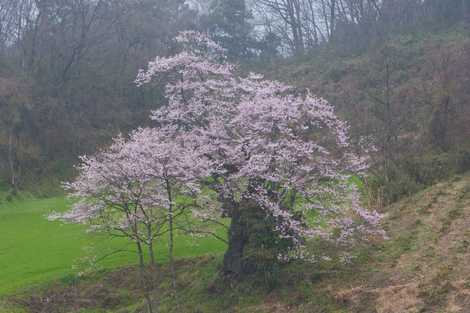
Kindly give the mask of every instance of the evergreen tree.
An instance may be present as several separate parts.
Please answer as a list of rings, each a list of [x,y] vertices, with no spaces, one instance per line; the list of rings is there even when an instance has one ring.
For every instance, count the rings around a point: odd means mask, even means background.
[[[254,45],[254,41],[251,36],[252,32],[252,25],[247,21],[250,19],[251,15],[245,0],[214,0],[211,5],[209,13],[207,17],[207,27],[210,33],[221,43],[223,47],[227,49],[230,57],[243,58],[250,56],[251,52],[250,51]]]

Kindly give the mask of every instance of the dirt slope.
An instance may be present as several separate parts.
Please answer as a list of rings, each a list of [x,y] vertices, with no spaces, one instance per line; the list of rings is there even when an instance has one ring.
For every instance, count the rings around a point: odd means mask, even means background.
[[[368,275],[365,282],[354,287],[341,290],[336,294],[337,299],[344,302],[353,312],[402,313],[421,312],[470,313],[470,174],[442,183],[438,184],[410,198],[404,199],[388,209],[387,226],[390,239],[374,258],[372,274]]]

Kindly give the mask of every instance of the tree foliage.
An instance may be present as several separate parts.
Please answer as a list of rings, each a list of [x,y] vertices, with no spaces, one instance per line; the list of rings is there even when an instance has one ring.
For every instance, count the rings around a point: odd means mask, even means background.
[[[216,221],[223,216],[231,218],[228,249],[224,262],[224,273],[240,275],[251,271],[256,262],[247,258],[247,247],[272,249],[278,253],[271,255],[270,262],[285,261],[292,257],[304,257],[308,242],[318,239],[330,241],[347,249],[351,243],[385,235],[380,228],[381,214],[360,207],[357,190],[350,180],[351,175],[361,173],[365,168],[365,160],[354,153],[347,134],[347,124],[335,116],[333,107],[324,100],[313,95],[307,90],[303,92],[281,83],[264,79],[259,75],[239,76],[235,65],[225,61],[224,49],[205,36],[195,32],[183,32],[175,39],[182,48],[177,54],[166,57],[158,57],[149,63],[147,70],[140,71],[136,80],[138,85],[150,84],[156,78],[163,78],[168,104],[154,111],[151,116],[158,126],[137,131],[127,140],[117,139],[109,152],[100,153],[97,157],[85,158],[79,168],[80,176],[69,186],[81,200],[70,213],[62,217],[80,222],[91,217],[100,216],[99,221],[107,228],[110,220],[112,226],[137,241],[150,242],[149,238],[140,239],[138,224],[156,223],[148,218],[154,210],[168,212],[168,219],[156,218],[170,223],[178,194],[194,199],[191,208],[195,218]],[[261,240],[255,238],[266,231],[268,236]]]

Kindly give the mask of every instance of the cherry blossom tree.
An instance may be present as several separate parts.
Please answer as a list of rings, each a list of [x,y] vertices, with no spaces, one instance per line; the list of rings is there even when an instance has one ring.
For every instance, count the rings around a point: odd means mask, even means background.
[[[369,212],[359,205],[358,192],[350,182],[350,176],[364,172],[366,167],[365,159],[358,156],[349,142],[347,124],[335,115],[333,106],[312,94],[307,90],[301,91],[279,82],[266,80],[260,75],[252,74],[241,76],[236,66],[225,61],[224,50],[204,35],[193,32],[183,32],[176,39],[183,49],[171,57],[157,58],[149,63],[148,68],[139,72],[136,82],[140,87],[158,79],[164,83],[168,104],[152,113],[152,118],[161,127],[169,128],[174,132],[173,137],[184,136],[199,147],[203,147],[203,153],[211,163],[211,175],[210,188],[217,192],[221,216],[230,217],[229,246],[224,259],[224,272],[231,274],[241,274],[249,267],[244,256],[253,234],[246,217],[255,212],[258,220],[267,220],[273,234],[281,240],[288,241],[289,252],[299,251],[310,238],[322,238],[343,246],[352,241],[385,235],[379,226],[381,217],[377,212]]]
[[[55,214],[49,219],[90,224],[90,230],[107,232],[114,236],[123,236],[135,242],[139,260],[140,278],[149,313],[153,312],[150,292],[151,286],[145,272],[144,245],[147,245],[152,264],[156,264],[152,248],[154,239],[163,225],[164,213],[160,206],[165,199],[154,193],[154,189],[150,181],[143,171],[136,154],[131,153],[131,148],[123,137],[117,137],[110,147],[90,157],[85,156],[81,157],[81,162],[77,167],[79,174],[75,181],[65,184],[66,188],[77,201],[69,212],[62,214]]]
[[[174,219],[185,211],[189,205],[193,208],[199,207],[196,201],[177,201],[177,197],[184,197],[199,200],[201,192],[200,187],[200,177],[209,177],[212,163],[204,156],[205,152],[188,137],[183,134],[177,137],[173,137],[174,129],[170,128],[146,128],[135,131],[127,143],[127,154],[132,162],[131,168],[139,168],[142,182],[147,180],[151,183],[150,194],[144,205],[151,209],[165,209],[166,216],[162,223],[167,226],[169,236],[168,245],[169,262],[172,275],[172,286],[176,293],[176,277],[174,265]],[[154,225],[150,224],[148,233],[152,233],[150,229]],[[149,250],[153,250],[153,246],[149,246]]]
[[[260,228],[254,224],[263,224],[261,232],[269,238],[276,258],[286,258],[306,255],[303,250],[309,240],[319,238],[330,241],[344,248],[352,242],[384,235],[379,226],[381,218],[380,214],[363,209],[359,204],[358,193],[349,178],[366,170],[366,160],[357,156],[349,142],[347,124],[336,116],[330,104],[306,90],[298,90],[280,82],[267,80],[258,74],[240,75],[236,66],[227,62],[222,48],[205,36],[194,32],[183,32],[175,39],[182,47],[182,51],[170,57],[158,58],[149,63],[148,69],[139,72],[136,82],[139,86],[150,83],[157,78],[164,82],[168,104],[153,112],[151,118],[156,121],[157,127],[135,130],[128,139],[117,138],[111,147],[92,157],[82,157],[78,178],[68,186],[74,196],[80,199],[73,209],[60,218],[78,222],[91,221],[95,228],[123,234],[136,242],[143,267],[142,244],[147,245],[152,259],[154,239],[165,231],[170,233],[169,248],[170,262],[173,273],[173,221],[177,210],[185,209],[176,202],[176,194],[203,200],[205,205],[193,205],[192,210],[196,217],[206,220],[229,217],[231,221],[228,236],[228,248],[224,258],[224,273],[241,274],[249,270],[252,261],[246,260],[249,246],[255,250],[267,243],[259,240]],[[216,194],[216,199],[205,197],[201,189],[202,185]]]
[[[173,130],[164,128],[154,129],[145,128],[134,131],[127,140],[121,136],[115,139],[111,146],[91,157],[83,156],[78,167],[79,175],[73,182],[66,184],[66,188],[77,201],[70,211],[63,214],[55,214],[50,218],[91,225],[91,230],[104,231],[116,236],[124,236],[135,242],[139,258],[142,283],[147,301],[149,313],[153,311],[150,296],[151,283],[145,273],[144,246],[147,246],[151,264],[155,267],[154,240],[165,233],[169,233],[169,256],[174,288],[176,288],[175,281],[173,256],[174,234],[174,218],[184,213],[186,204],[180,205],[177,201],[177,196],[193,197],[200,192],[198,178],[209,176],[209,164],[196,147],[183,136],[172,138]]]

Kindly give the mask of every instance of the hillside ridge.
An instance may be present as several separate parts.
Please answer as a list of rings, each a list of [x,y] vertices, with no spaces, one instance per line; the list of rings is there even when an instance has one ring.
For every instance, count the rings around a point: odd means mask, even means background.
[[[390,239],[376,255],[372,265],[375,269],[368,279],[367,283],[337,292],[337,297],[350,305],[354,312],[400,313],[427,312],[465,313],[470,312],[470,265],[468,261],[470,256],[470,175],[466,174],[435,185],[411,197],[402,200],[388,208],[386,226]]]

